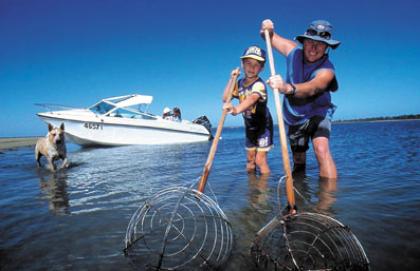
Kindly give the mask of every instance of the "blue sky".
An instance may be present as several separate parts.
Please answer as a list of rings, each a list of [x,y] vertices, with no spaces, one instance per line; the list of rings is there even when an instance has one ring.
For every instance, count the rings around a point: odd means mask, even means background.
[[[221,96],[231,70],[240,65],[239,58],[245,47],[254,44],[266,47],[259,35],[260,22],[268,17],[273,20],[277,32],[288,38],[301,34],[313,19],[328,19],[334,26],[334,38],[342,41],[342,45],[330,55],[335,66],[340,86],[339,91],[333,94],[333,101],[338,107],[334,119],[344,119],[420,113],[420,45],[420,21],[419,17],[420,1],[410,0],[391,1],[365,0],[343,1],[295,1],[291,0],[255,1],[227,1],[142,0],[136,1],[100,0],[0,0],[0,88],[1,92],[0,125],[0,137],[41,135],[45,134],[46,125],[34,115],[43,109],[33,103],[52,103],[73,106],[87,107],[102,98],[133,93],[154,95],[154,103],[150,108],[153,113],[160,114],[165,106],[181,108],[184,118],[191,120],[203,114],[207,115],[215,126],[221,114]],[[275,52],[276,70],[284,76],[285,60]],[[242,125],[242,117],[229,116],[225,124],[231,126]],[[269,93],[269,105],[274,117],[273,95]],[[266,80],[269,73],[268,65],[261,75]]]

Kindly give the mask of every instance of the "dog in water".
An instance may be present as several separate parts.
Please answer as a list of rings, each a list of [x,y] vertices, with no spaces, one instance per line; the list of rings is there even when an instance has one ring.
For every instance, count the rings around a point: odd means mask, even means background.
[[[68,167],[65,139],[64,122],[58,127],[54,127],[50,124],[48,124],[48,131],[47,135],[43,138],[38,139],[35,149],[35,158],[37,162],[38,167],[41,167],[40,159],[44,155],[48,161],[49,165],[49,169],[54,172],[56,169],[55,161],[61,159],[63,161],[60,168],[64,168]]]

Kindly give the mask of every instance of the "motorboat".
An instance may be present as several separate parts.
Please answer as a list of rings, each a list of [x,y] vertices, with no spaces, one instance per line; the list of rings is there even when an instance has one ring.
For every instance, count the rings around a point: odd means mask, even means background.
[[[65,127],[66,137],[75,143],[84,146],[110,146],[133,145],[145,145],[187,143],[206,141],[212,138],[210,123],[206,117],[202,116],[193,121],[184,120],[176,121],[159,116],[148,112],[148,109],[153,100],[152,96],[135,94],[106,98],[101,100],[87,108],[69,108],[57,110],[51,110],[37,114],[44,122],[57,126],[64,122]],[[45,104],[40,104],[44,107],[51,109],[51,105]]]

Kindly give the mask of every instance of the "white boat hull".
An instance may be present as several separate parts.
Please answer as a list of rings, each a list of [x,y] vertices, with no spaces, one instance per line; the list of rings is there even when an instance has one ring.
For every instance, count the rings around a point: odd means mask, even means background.
[[[130,119],[100,116],[86,112],[84,115],[73,115],[58,112],[53,112],[39,113],[37,114],[42,120],[55,126],[58,126],[64,122],[67,138],[77,144],[84,146],[92,146],[96,145],[109,146],[134,145],[145,145],[166,144],[187,143],[209,141],[210,134],[204,126],[188,122],[178,122],[161,119],[148,120],[140,119]]]

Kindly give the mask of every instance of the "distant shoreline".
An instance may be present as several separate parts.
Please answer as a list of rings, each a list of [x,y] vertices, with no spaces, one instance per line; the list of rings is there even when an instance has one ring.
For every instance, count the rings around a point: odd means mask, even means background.
[[[398,121],[415,120],[419,120],[420,118],[420,114],[411,114],[409,115],[403,115],[395,116],[381,117],[361,118],[357,119],[341,120],[336,120],[332,122],[334,123],[343,123],[362,122],[375,122],[394,121]]]
[[[373,120],[369,119],[351,120],[339,120],[333,121],[333,124],[341,124],[358,123],[363,123],[370,122],[368,123],[379,122],[387,122],[406,121],[419,121],[420,119],[414,118],[412,119],[377,119]]]
[[[0,151],[8,150],[22,147],[35,146],[37,141],[40,137],[12,137],[8,138],[0,138]]]

